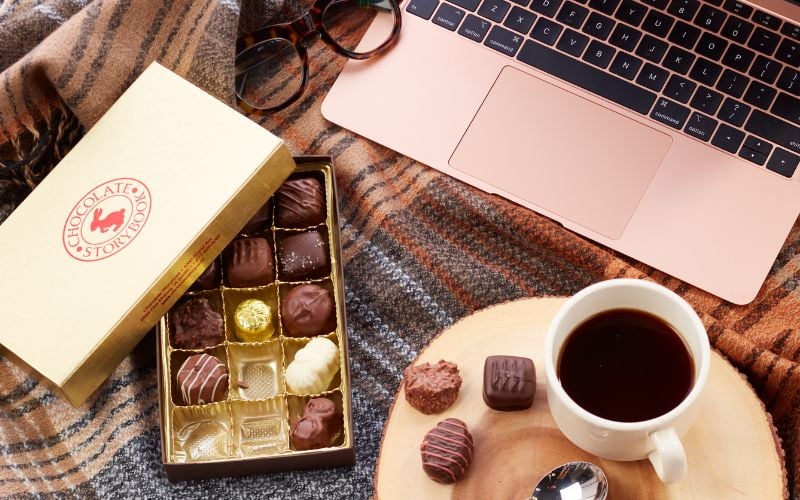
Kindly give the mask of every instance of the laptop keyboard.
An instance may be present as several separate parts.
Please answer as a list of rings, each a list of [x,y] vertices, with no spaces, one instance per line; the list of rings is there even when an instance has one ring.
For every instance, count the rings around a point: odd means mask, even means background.
[[[411,0],[406,11],[508,56],[714,146],[789,178],[793,175],[800,161],[800,27],[735,0],[430,0]]]

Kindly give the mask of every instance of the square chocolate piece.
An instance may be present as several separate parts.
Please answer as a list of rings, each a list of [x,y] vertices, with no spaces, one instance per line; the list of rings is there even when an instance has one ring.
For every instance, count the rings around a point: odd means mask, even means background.
[[[319,230],[314,230],[289,236],[278,243],[278,265],[281,280],[298,281],[327,277],[331,271],[328,247],[326,242]]]
[[[536,387],[536,374],[532,359],[522,357],[498,355],[486,357],[484,368],[483,399],[489,408],[504,411],[528,409],[532,404]]]
[[[274,266],[273,255],[270,243],[264,238],[253,237],[255,238],[242,238],[233,241],[224,252],[224,267],[226,284],[231,287],[255,287],[265,285],[274,281]]]

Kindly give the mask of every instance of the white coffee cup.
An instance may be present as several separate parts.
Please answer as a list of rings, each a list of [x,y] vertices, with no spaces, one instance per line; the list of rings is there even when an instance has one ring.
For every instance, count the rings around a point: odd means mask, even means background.
[[[691,306],[675,293],[657,284],[636,279],[616,279],[598,283],[582,290],[567,301],[558,311],[547,332],[545,343],[545,368],[548,402],[554,420],[565,436],[578,447],[597,456],[613,460],[628,461],[649,458],[660,479],[666,483],[677,482],[685,476],[687,469],[686,455],[680,439],[694,422],[699,411],[700,396],[708,376],[710,365],[710,346],[704,326]],[[557,365],[562,346],[570,334],[585,320],[602,312],[615,309],[634,309],[647,312],[660,318],[672,326],[685,342],[693,361],[695,373],[692,389],[680,404],[663,415],[645,421],[631,422],[614,421],[594,415],[577,404],[563,389],[557,374]]]

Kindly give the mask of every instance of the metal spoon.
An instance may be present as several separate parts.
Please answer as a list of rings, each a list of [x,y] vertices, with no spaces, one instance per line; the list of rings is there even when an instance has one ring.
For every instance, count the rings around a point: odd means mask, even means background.
[[[597,466],[589,462],[577,461],[564,464],[553,469],[540,480],[528,500],[605,500],[608,492],[608,481],[603,471]]]

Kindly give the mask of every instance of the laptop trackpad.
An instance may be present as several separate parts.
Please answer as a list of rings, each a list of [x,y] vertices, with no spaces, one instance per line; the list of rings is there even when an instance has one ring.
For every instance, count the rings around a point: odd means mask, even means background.
[[[449,161],[451,167],[464,172],[503,191],[612,239],[619,238],[670,146],[672,139],[667,135],[512,67],[504,67]]]

